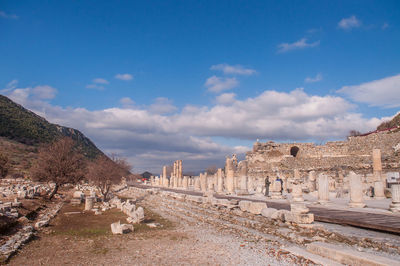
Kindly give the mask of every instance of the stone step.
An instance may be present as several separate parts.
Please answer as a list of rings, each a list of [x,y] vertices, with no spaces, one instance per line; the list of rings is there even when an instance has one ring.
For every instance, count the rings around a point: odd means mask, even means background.
[[[317,255],[309,252],[305,249],[295,246],[291,246],[289,247],[281,248],[284,250],[291,253],[292,254],[299,257],[302,257],[311,261],[316,264],[318,264],[326,266],[342,266],[344,265],[333,260]]]
[[[307,251],[315,254],[347,265],[362,266],[393,266],[400,265],[400,260],[392,259],[370,253],[365,252],[361,252],[350,247],[344,246],[335,245],[327,243],[321,242],[314,242],[307,245]]]

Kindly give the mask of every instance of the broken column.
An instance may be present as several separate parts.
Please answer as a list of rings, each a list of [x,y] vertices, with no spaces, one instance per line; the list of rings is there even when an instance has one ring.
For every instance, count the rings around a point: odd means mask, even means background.
[[[194,179],[194,190],[201,190],[200,177],[196,176]]]
[[[281,199],[282,197],[282,185],[280,181],[276,180],[272,182],[271,191],[270,195],[272,199]]]
[[[389,210],[393,212],[400,212],[400,184],[394,184],[391,186],[392,202],[390,205]]]
[[[188,176],[184,176],[183,178],[182,185],[184,189],[188,189],[189,187],[189,183]]]
[[[239,170],[239,192],[242,194],[248,194],[247,179],[247,161],[240,161],[238,166]]]
[[[207,190],[207,178],[206,174],[204,174],[200,173],[200,188],[202,192],[206,192]]]
[[[234,176],[233,161],[228,156],[226,159],[225,173],[226,179],[226,189],[228,193],[234,193]]]
[[[349,205],[350,207],[361,208],[365,207],[365,205],[363,197],[363,188],[361,178],[361,176],[352,171],[349,173],[350,187],[350,200]]]
[[[318,176],[318,203],[323,204],[329,202],[329,178],[326,174],[320,173]]]
[[[209,176],[206,172],[205,174],[207,178],[207,191],[214,191],[214,176],[210,175]]]
[[[385,183],[382,179],[382,169],[381,154],[381,150],[379,149],[373,149],[372,155],[373,165],[374,185],[374,198],[377,199],[385,199],[384,190]]]
[[[310,192],[314,192],[316,189],[316,175],[315,171],[310,171],[309,174],[309,178],[308,180],[309,184],[308,188],[309,187]]]
[[[217,171],[217,192],[221,193],[222,191],[223,193],[223,179],[222,170],[220,167]]]
[[[285,217],[287,221],[296,223],[301,224],[309,224],[313,223],[314,219],[314,215],[312,213],[308,213],[309,211],[304,202],[304,200],[302,194],[302,188],[300,183],[296,181],[293,185],[292,188],[292,200],[290,205],[291,209],[290,213],[289,213],[286,218],[286,214]]]

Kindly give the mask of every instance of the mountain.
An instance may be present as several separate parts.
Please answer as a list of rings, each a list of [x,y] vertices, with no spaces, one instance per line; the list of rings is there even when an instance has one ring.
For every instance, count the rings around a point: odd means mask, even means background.
[[[4,96],[0,95],[0,136],[11,140],[31,146],[37,146],[40,144],[49,143],[60,137],[66,136],[70,137],[77,142],[77,144],[82,150],[85,156],[89,158],[93,158],[100,154],[103,154],[94,144],[93,142],[78,130],[50,123],[47,120],[28,110]]]

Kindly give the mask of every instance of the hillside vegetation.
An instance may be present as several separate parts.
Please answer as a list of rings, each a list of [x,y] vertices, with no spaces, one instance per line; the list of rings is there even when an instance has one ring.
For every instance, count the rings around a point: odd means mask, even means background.
[[[396,127],[400,127],[400,113],[398,113],[392,120],[388,121],[386,121],[380,124],[377,128],[379,130],[383,130]]]
[[[43,118],[28,110],[4,96],[0,95],[0,136],[10,140],[31,146],[37,146],[41,144],[49,143],[63,136],[67,136],[72,138],[82,150],[85,156],[89,158],[93,158],[102,153],[93,143],[91,140],[86,137],[79,131],[75,129],[65,127],[50,123]]]

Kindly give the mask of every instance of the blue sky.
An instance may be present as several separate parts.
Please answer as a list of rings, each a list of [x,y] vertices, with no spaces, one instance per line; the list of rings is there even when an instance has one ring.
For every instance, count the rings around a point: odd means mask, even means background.
[[[137,171],[148,169],[154,171],[177,159],[183,159],[188,170],[198,171],[213,163],[220,167],[226,155],[235,152],[242,154],[250,148],[255,139],[282,141],[309,141],[320,142],[344,138],[350,129],[369,131],[382,121],[398,112],[400,105],[400,1],[0,1],[0,92],[54,122],[80,129],[107,152],[117,152],[131,161]]]

